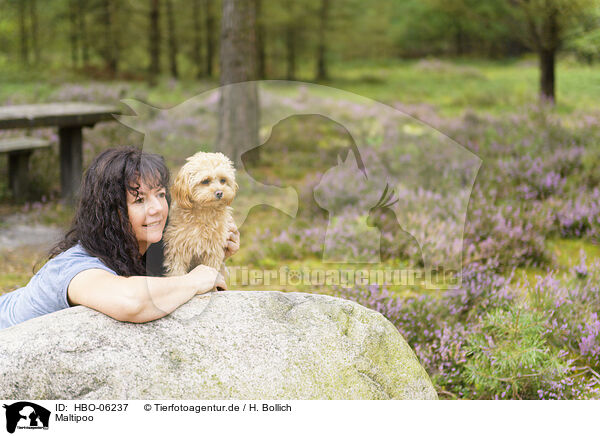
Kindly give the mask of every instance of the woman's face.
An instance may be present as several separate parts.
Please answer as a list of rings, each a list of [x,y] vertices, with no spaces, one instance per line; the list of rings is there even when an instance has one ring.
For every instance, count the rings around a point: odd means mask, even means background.
[[[140,185],[138,196],[136,196],[127,191],[127,202],[129,219],[139,246],[141,255],[145,253],[150,244],[161,241],[168,214],[168,206],[166,198],[166,189],[162,187],[151,189],[143,182]]]

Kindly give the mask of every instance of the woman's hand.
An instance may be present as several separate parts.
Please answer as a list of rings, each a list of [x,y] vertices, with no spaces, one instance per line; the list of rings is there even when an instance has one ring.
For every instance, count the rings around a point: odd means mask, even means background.
[[[235,223],[231,223],[229,227],[229,235],[226,247],[224,247],[225,251],[225,255],[224,259],[228,258],[235,254],[240,248],[240,234],[238,229]]]
[[[196,288],[196,294],[203,294],[216,288],[220,290],[227,290],[227,286],[224,277],[216,269],[203,265],[199,265],[191,270],[187,275]]]

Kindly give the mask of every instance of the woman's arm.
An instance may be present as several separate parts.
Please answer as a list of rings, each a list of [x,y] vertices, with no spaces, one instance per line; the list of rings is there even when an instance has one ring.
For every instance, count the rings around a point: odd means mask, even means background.
[[[211,290],[217,286],[226,290],[226,285],[222,276],[215,269],[200,265],[184,276],[166,277],[149,277],[139,276],[125,277],[117,276],[100,269],[92,269],[83,271],[75,276],[70,283],[67,292],[69,303],[75,305],[82,305],[92,308],[120,321],[142,323],[160,318],[170,313],[197,294],[202,294]]]

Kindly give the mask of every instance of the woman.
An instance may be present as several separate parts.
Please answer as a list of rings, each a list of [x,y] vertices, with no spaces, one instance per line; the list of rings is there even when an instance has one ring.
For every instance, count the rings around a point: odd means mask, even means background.
[[[170,175],[161,156],[145,153],[133,147],[106,150],[96,157],[86,172],[81,188],[81,199],[71,228],[63,239],[50,252],[50,259],[25,287],[0,297],[0,330],[32,318],[76,305],[83,305],[99,311],[118,320],[140,323],[158,319],[170,313],[197,294],[208,292],[216,287],[226,289],[224,278],[214,269],[201,265],[184,275],[173,277],[147,277],[145,253],[150,245],[161,241],[168,214],[169,204],[168,184]],[[239,231],[233,226],[224,255],[228,258],[239,249]]]

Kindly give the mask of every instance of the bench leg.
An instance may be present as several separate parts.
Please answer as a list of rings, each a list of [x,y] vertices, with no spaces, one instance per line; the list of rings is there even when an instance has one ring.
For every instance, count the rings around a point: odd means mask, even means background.
[[[12,191],[15,201],[21,201],[26,195],[28,172],[28,164],[31,151],[19,151],[17,152],[10,152],[8,155],[9,186]]]
[[[60,154],[61,180],[61,195],[63,199],[73,202],[78,192],[80,186],[82,175],[82,127],[59,127]]]

